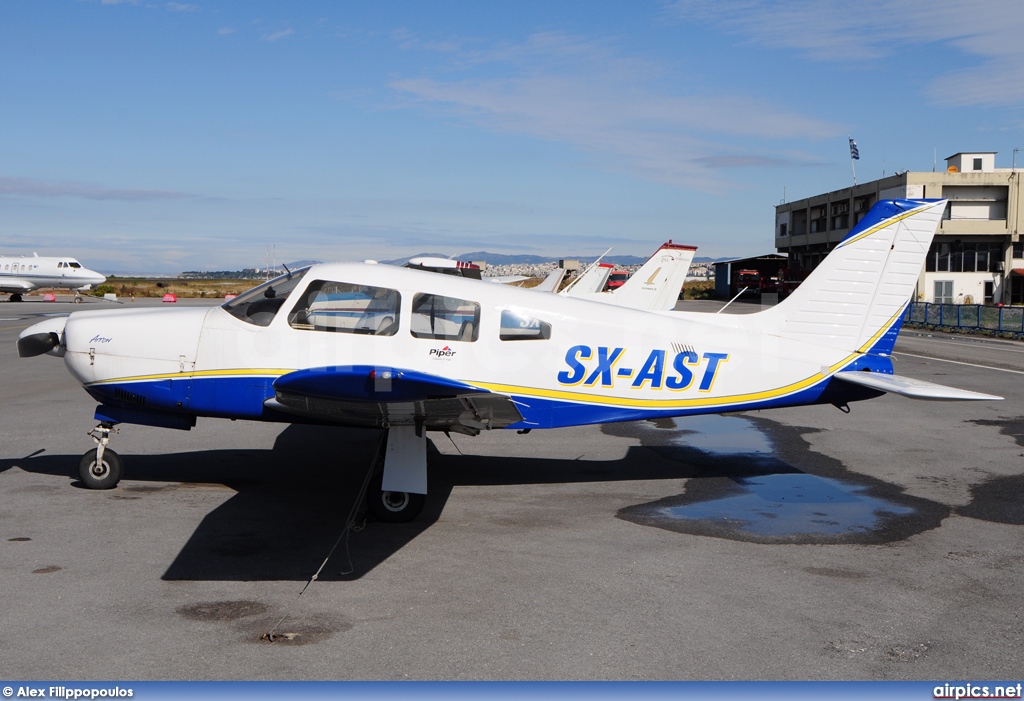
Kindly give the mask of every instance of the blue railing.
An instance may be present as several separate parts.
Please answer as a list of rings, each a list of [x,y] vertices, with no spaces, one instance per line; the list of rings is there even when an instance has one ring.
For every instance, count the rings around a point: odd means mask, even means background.
[[[904,317],[904,324],[921,327],[965,333],[983,333],[1020,339],[1024,338],[1024,307],[995,306],[971,304],[944,304],[913,302],[908,307]]]

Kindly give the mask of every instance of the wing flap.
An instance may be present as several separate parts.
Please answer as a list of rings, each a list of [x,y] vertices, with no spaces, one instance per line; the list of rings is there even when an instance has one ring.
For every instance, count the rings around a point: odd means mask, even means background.
[[[907,377],[887,374],[858,371],[837,372],[833,378],[881,391],[916,399],[935,400],[1002,400],[1003,397],[956,388]]]

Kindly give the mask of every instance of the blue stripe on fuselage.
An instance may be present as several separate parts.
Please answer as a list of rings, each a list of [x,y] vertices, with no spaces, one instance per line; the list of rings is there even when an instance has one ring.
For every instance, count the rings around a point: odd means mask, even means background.
[[[96,384],[85,387],[90,395],[104,404],[136,409],[143,408],[202,416],[259,420],[265,418],[264,401],[274,396],[273,382],[276,377],[258,376],[226,376],[222,377],[198,377],[183,379],[164,379]]]

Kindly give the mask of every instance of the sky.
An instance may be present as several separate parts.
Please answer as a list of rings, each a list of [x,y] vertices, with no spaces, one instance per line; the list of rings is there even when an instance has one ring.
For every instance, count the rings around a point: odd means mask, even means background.
[[[77,256],[86,266],[108,273],[162,273],[264,266],[271,246],[277,261],[391,259],[424,251],[453,255],[474,251],[562,256],[651,254],[666,239],[698,246],[697,256],[741,256],[773,252],[774,205],[851,185],[850,136],[859,144],[858,183],[905,170],[928,171],[958,151],[997,151],[996,167],[1009,167],[1024,139],[1024,5],[1018,0],[729,0],[340,2],[61,0],[1,0],[0,5],[0,252]]]

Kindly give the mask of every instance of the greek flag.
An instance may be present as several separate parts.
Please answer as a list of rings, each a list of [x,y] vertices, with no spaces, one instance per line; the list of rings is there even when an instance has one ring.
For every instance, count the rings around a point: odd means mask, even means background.
[[[855,141],[853,138],[849,138],[849,143],[851,159],[859,160],[859,150]]]

